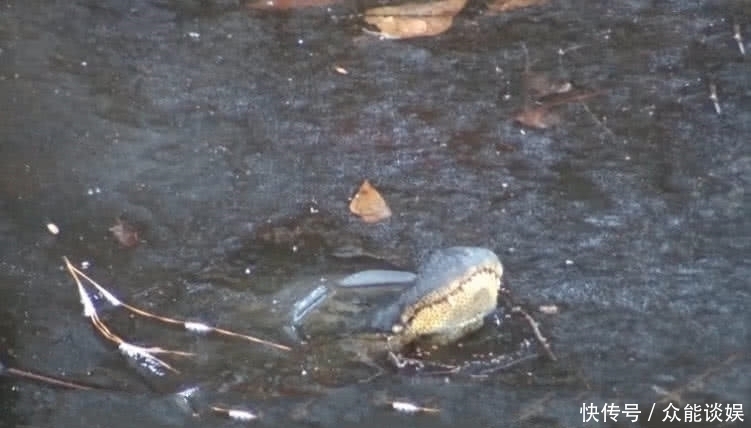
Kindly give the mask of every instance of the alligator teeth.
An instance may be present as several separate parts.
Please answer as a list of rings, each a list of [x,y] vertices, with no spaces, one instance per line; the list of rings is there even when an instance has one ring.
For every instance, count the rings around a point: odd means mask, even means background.
[[[434,334],[472,324],[481,319],[495,309],[501,278],[499,266],[482,266],[471,271],[464,277],[427,295],[411,306],[406,308],[400,318],[401,323],[395,325],[393,329],[394,333],[402,333],[405,329],[407,334],[417,336]]]

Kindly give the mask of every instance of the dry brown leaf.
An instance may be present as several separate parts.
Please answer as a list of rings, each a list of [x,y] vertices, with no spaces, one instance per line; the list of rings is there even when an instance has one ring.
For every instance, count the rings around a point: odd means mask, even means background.
[[[416,18],[414,17],[399,17],[389,16],[387,17],[367,17],[365,18],[368,23],[376,26],[380,30],[372,33],[388,39],[404,39],[418,37],[438,35],[444,32],[450,28],[453,22],[453,17],[451,16]]]
[[[518,113],[514,117],[515,121],[524,126],[537,129],[546,129],[552,126],[559,124],[561,120],[560,116],[555,112],[551,110],[548,106],[538,106],[540,107],[526,109]]]
[[[341,0],[255,0],[246,2],[246,7],[259,10],[285,10],[298,9],[312,7],[327,6],[336,3]]]
[[[394,16],[411,17],[454,16],[466,6],[467,0],[439,0],[441,1],[410,3],[406,3],[395,6],[386,6],[369,9],[365,12],[365,16]]]
[[[603,92],[601,91],[572,91],[568,88],[567,92],[555,93],[546,96],[537,101],[541,103],[534,107],[529,107],[514,115],[514,121],[530,128],[545,129],[558,124],[561,122],[561,117],[553,110],[557,106],[573,103],[582,102],[599,95]]]
[[[496,0],[488,4],[488,12],[502,13],[526,7],[542,4],[547,2],[547,0]]]
[[[392,213],[386,202],[377,190],[371,184],[368,180],[364,180],[358,191],[354,196],[349,206],[350,212],[358,216],[366,223],[375,223],[391,217]]]
[[[129,248],[138,245],[140,241],[138,230],[132,225],[118,218],[115,225],[109,228],[109,230],[120,244],[124,247]]]
[[[426,3],[408,3],[396,6],[388,6],[373,8],[366,11],[363,18],[366,23],[376,28],[375,31],[367,30],[365,31],[388,39],[402,39],[426,36],[431,36],[443,33],[452,25],[454,16],[465,6],[467,0],[443,0]]]

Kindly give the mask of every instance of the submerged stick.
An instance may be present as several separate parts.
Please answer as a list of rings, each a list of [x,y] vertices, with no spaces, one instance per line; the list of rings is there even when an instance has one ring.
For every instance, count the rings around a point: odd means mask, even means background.
[[[166,369],[175,373],[180,372],[162,360],[151,354],[155,353],[163,353],[182,356],[191,356],[195,354],[179,351],[166,350],[158,347],[146,348],[131,344],[115,334],[111,332],[107,325],[100,319],[93,303],[80,280],[79,275],[83,275],[87,280],[91,280],[86,275],[72,265],[68,259],[64,257],[66,265],[77,286],[82,304],[84,308],[84,316],[89,318],[95,328],[103,337],[117,345],[119,351],[125,356],[131,359],[157,376],[162,376],[165,374],[160,368]],[[114,297],[103,288],[99,291],[106,296]]]
[[[550,345],[548,341],[542,334],[540,330],[539,325],[530,315],[519,306],[512,307],[512,313],[517,313],[522,315],[527,321],[531,327],[536,338],[543,348],[547,357],[553,361],[558,361],[555,355],[552,351]]]
[[[428,407],[420,406],[410,402],[402,401],[392,401],[391,404],[392,409],[404,413],[440,413],[440,408]]]
[[[252,421],[258,419],[259,415],[250,411],[239,409],[234,409],[213,405],[209,408],[214,412],[225,416],[230,419],[238,421],[247,422]]]
[[[172,325],[179,325],[191,332],[198,333],[204,333],[213,332],[221,335],[239,338],[244,340],[269,346],[286,351],[291,351],[290,347],[260,338],[196,322],[176,319],[152,313],[126,303],[121,301],[96,281],[74,266],[65,258],[68,268],[77,275],[85,279],[93,286],[114,306],[120,306],[133,313],[148,318]]]
[[[58,387],[77,390],[88,390],[103,389],[103,388],[65,380],[60,378],[46,375],[24,370],[5,366],[0,363],[0,375],[6,375],[31,380]]]
[[[416,274],[408,271],[388,270],[364,270],[348,276],[338,281],[338,285],[342,287],[366,287],[376,285],[393,285],[413,283],[416,279]]]
[[[320,285],[303,298],[295,302],[293,306],[292,317],[292,326],[298,326],[303,319],[313,310],[319,306],[326,298],[329,292],[328,287]]]

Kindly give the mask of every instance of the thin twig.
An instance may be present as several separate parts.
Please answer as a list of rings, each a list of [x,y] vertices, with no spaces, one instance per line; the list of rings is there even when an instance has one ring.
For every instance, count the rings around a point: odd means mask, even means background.
[[[507,363],[487,369],[483,370],[480,374],[471,374],[470,377],[475,378],[487,378],[489,374],[500,371],[505,370],[520,364],[524,362],[538,358],[539,355],[537,353],[533,353],[511,361]]]
[[[439,413],[441,409],[430,407],[425,407],[414,404],[410,402],[402,401],[391,401],[391,406],[394,410],[405,413]]]
[[[582,103],[583,108],[588,112],[593,120],[603,129],[612,137],[610,138],[616,139],[616,137],[613,131],[601,120],[591,111],[587,104]]]
[[[663,396],[657,403],[665,403],[671,401],[682,404],[683,402],[682,395],[687,392],[691,392],[697,390],[706,379],[734,361],[740,356],[736,353],[731,355],[722,362],[716,366],[708,369],[699,375],[690,380],[689,382],[673,390],[661,392]]]
[[[722,111],[721,107],[719,103],[719,99],[717,93],[717,89],[715,83],[710,83],[709,85],[709,89],[710,93],[709,98],[712,102],[715,110],[718,115],[722,113]]]
[[[86,385],[65,380],[50,376],[40,374],[24,370],[9,367],[4,370],[4,373],[18,377],[32,380],[64,388],[80,390],[90,390],[99,389],[101,388]]]
[[[255,413],[245,410],[227,408],[213,405],[209,408],[215,412],[223,415],[233,420],[247,422],[258,419],[259,416]]]
[[[537,340],[542,346],[544,350],[546,355],[549,359],[553,361],[558,361],[555,355],[552,351],[548,341],[542,334],[540,330],[539,325],[530,315],[519,306],[512,307],[512,313],[518,313],[522,315],[527,321],[531,327]]]
[[[733,25],[734,33],[733,39],[736,40],[741,55],[745,55],[745,48],[743,38],[741,34],[740,24],[737,23]]]
[[[126,303],[118,299],[106,289],[83,272],[70,264],[66,258],[66,262],[73,271],[85,279],[101,292],[110,303],[115,306],[121,306],[131,312],[141,316],[159,321],[168,324],[181,326],[189,331],[198,333],[211,332],[269,346],[286,351],[291,351],[290,347],[263,339],[200,323],[176,319],[155,314],[133,306]]]
[[[66,265],[77,286],[82,305],[84,306],[84,316],[88,317],[95,328],[103,337],[117,345],[118,348],[122,354],[134,360],[148,369],[151,373],[161,376],[165,373],[159,369],[161,367],[176,373],[180,372],[162,360],[151,354],[154,353],[163,353],[182,356],[191,356],[194,354],[186,352],[167,350],[158,347],[146,348],[131,344],[110,331],[108,327],[99,317],[95,307],[78,276],[81,275],[92,283],[93,281],[72,265],[67,257],[63,257]],[[105,289],[98,287],[100,293],[104,294],[109,300],[113,299],[118,302],[120,302]]]

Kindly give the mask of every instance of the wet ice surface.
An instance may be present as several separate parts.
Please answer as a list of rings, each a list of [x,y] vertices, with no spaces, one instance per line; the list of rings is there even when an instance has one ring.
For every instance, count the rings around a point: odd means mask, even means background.
[[[198,2],[73,2],[7,1],[0,16],[0,123],[4,137],[0,159],[2,347],[19,366],[108,383],[131,392],[102,394],[61,391],[5,379],[0,382],[4,423],[37,426],[216,426],[226,422],[208,414],[195,419],[167,393],[198,382],[203,392],[197,404],[220,403],[260,411],[267,425],[433,426],[466,423],[477,426],[576,426],[582,402],[650,404],[663,398],[658,390],[678,390],[691,402],[749,403],[749,288],[751,241],[748,188],[751,177],[749,67],[731,36],[734,21],[748,30],[751,12],[745,2],[629,2],[609,8],[575,0],[500,17],[464,14],[446,35],[398,43],[360,37],[356,21],[336,20],[320,9],[272,16],[225,4],[201,8]],[[487,246],[499,254],[516,297],[531,306],[556,304],[561,314],[540,317],[561,361],[509,380],[416,379],[388,373],[367,384],[350,381],[331,385],[319,376],[301,376],[300,357],[220,339],[194,339],[158,325],[111,316],[120,333],[134,339],[193,350],[203,356],[194,361],[179,360],[184,375],[168,382],[140,379],[84,321],[72,282],[61,269],[61,255],[91,263],[90,273],[130,302],[164,313],[201,320],[291,343],[282,326],[293,301],[274,299],[305,278],[314,279],[382,266],[325,256],[329,248],[314,233],[297,252],[255,243],[252,234],[269,219],[298,218],[312,201],[326,220],[320,228],[367,241],[370,250],[395,255],[411,268],[431,249],[455,245]],[[522,104],[521,74],[524,69],[522,42],[526,43],[534,70],[559,74],[606,93],[586,105],[565,106],[563,124],[549,130],[523,132],[509,120]],[[364,226],[347,214],[347,198],[364,177],[374,181],[396,215],[383,225]],[[122,250],[106,231],[122,213],[143,227],[145,244]],[[411,417],[376,405],[384,396],[442,408],[439,415]],[[723,114],[718,116],[708,98],[710,81],[716,83]],[[46,231],[48,221],[61,228],[57,237]],[[707,371],[699,385],[686,386]]]

